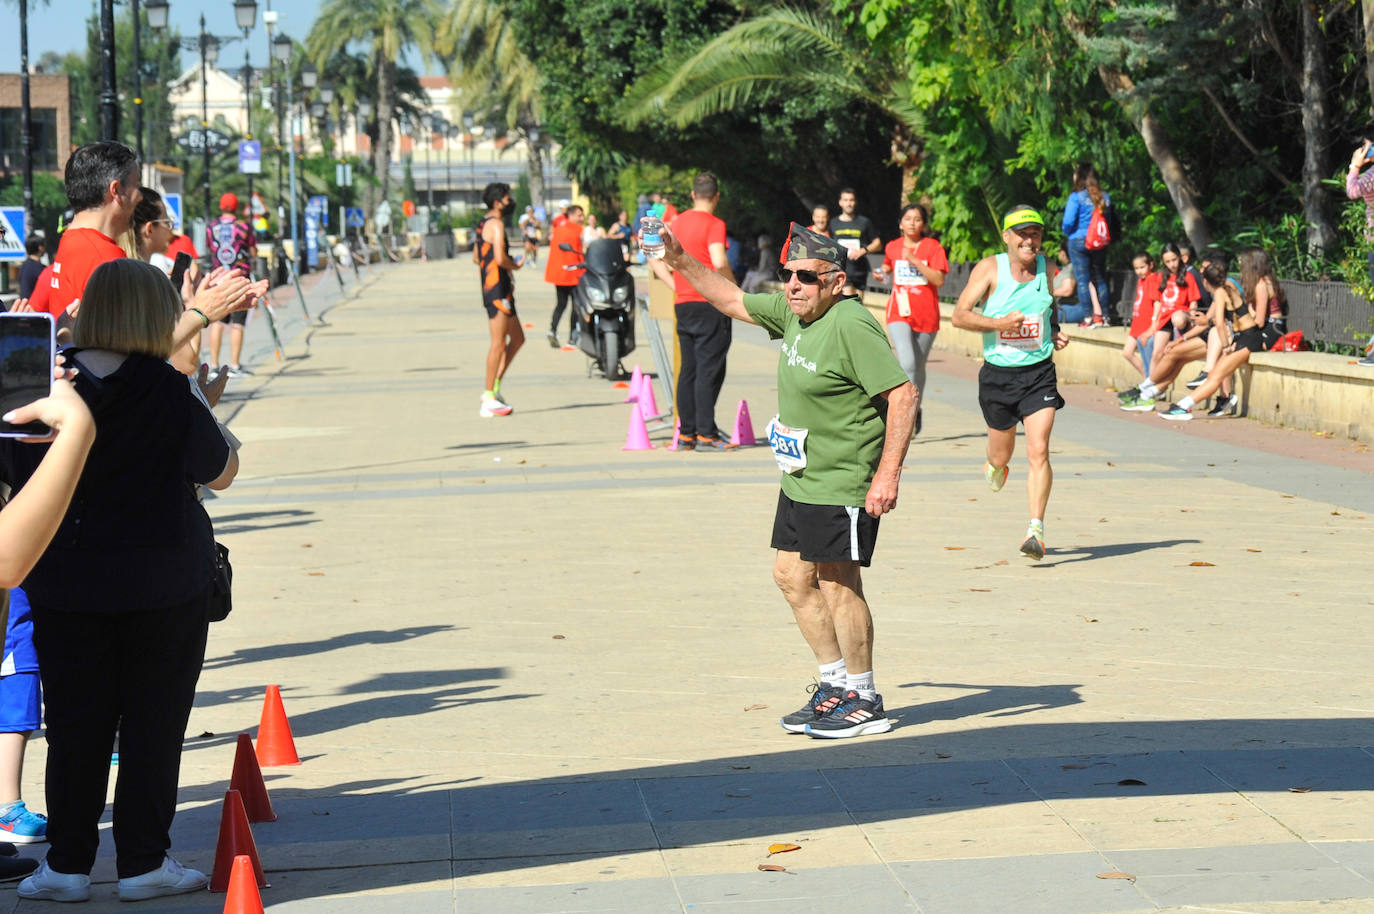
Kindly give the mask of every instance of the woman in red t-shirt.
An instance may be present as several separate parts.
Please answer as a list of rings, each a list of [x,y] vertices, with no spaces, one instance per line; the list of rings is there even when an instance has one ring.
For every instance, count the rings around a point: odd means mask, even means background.
[[[886,245],[882,270],[892,276],[892,289],[886,309],[885,322],[899,362],[919,393],[925,389],[926,362],[939,328],[938,290],[943,284],[949,269],[946,253],[938,241],[927,235],[928,216],[921,204],[910,204],[902,210],[899,225],[901,236]],[[913,433],[919,433],[923,421],[919,407]]]
[[[1200,291],[1194,278],[1187,270],[1177,245],[1171,242],[1165,245],[1161,253],[1160,262],[1163,268],[1158,284],[1160,306],[1158,316],[1153,328],[1153,351],[1156,358],[1173,336],[1174,331],[1185,332],[1192,324],[1189,312],[1194,304],[1200,300]]]
[[[1159,276],[1154,272],[1155,264],[1153,257],[1147,251],[1140,251],[1134,257],[1132,263],[1137,280],[1136,292],[1132,308],[1129,331],[1121,352],[1122,357],[1144,378],[1149,378],[1149,364],[1153,351],[1152,329],[1156,318],[1156,306],[1159,301]]]

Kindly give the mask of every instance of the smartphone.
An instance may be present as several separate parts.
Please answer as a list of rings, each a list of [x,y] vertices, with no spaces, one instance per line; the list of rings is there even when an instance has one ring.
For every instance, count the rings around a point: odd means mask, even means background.
[[[170,274],[171,281],[175,289],[180,293],[185,275],[190,266],[192,258],[189,253],[184,252],[179,252],[176,256],[173,268]]]
[[[40,313],[8,313],[0,313],[0,415],[51,394],[55,356],[55,324],[50,314]],[[17,424],[0,421],[0,437],[45,437],[52,431],[42,422]]]

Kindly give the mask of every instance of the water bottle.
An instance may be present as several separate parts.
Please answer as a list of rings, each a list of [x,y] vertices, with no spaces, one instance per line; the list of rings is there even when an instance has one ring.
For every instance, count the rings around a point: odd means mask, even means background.
[[[657,218],[650,216],[643,219],[641,224],[640,247],[645,256],[650,259],[658,259],[663,257],[665,249],[661,236],[663,225],[662,221]]]

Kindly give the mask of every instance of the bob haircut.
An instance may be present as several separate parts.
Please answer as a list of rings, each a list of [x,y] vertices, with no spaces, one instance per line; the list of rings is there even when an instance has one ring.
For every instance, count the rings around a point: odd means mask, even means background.
[[[103,349],[126,354],[137,353],[165,360],[171,354],[174,329],[182,310],[182,303],[165,274],[150,264],[131,258],[108,261],[96,268],[88,280],[73,330],[73,342],[78,347]]]

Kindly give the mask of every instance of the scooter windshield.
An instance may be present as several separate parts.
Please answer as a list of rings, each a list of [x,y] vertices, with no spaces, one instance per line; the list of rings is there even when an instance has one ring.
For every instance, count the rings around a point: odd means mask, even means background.
[[[625,269],[622,244],[616,239],[598,239],[590,242],[587,247],[585,254],[585,263],[589,271],[605,276],[610,276]]]

